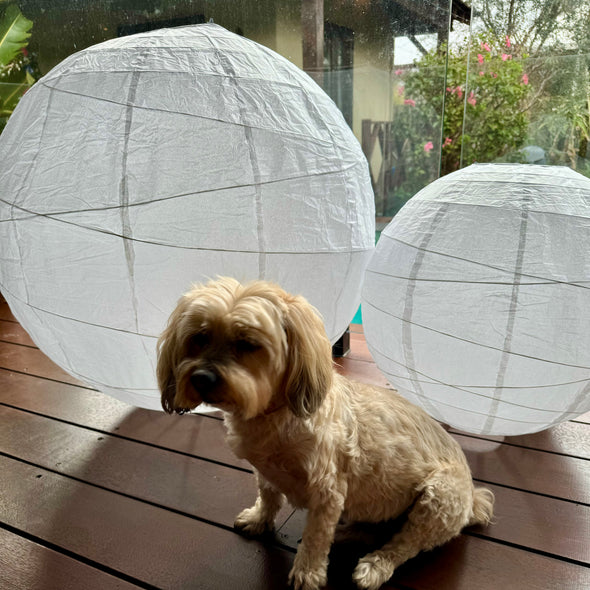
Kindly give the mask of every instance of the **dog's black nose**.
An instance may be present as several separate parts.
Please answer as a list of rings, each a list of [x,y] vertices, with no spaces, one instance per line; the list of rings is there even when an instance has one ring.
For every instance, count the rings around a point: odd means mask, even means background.
[[[198,393],[203,396],[210,392],[218,385],[219,379],[218,375],[212,371],[204,369],[194,372],[190,378],[191,384]]]

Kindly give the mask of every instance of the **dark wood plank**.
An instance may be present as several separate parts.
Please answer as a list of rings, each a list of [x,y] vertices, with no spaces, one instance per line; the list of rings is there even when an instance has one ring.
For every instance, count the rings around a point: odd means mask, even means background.
[[[586,567],[498,544],[461,535],[446,545],[427,553],[422,554],[400,567],[394,578],[397,582],[415,590],[496,590],[500,589],[529,590],[587,590],[590,586],[590,569]]]
[[[243,509],[253,504],[256,497],[255,477],[250,473],[200,460],[190,456],[95,432],[79,427],[0,405],[0,449],[7,455],[74,478],[231,528],[236,515]],[[293,511],[285,507],[276,521],[281,524]]]
[[[590,503],[590,472],[588,460],[553,454],[479,439],[473,437],[453,434],[452,436],[461,444],[471,468],[474,478],[484,481],[588,504]]]
[[[22,328],[19,323],[0,319],[0,340],[17,344],[19,344],[36,348],[35,344],[27,333]]]
[[[407,590],[497,590],[501,588],[520,590],[528,589],[547,590],[586,590],[590,583],[590,568],[582,565],[476,537],[463,534],[445,545],[428,552],[424,552],[404,564],[395,573],[389,584],[398,585]],[[376,547],[366,539],[361,542],[340,542],[335,544],[330,555],[330,587],[340,590],[354,590],[350,577],[358,559]],[[291,518],[295,521],[303,521],[303,514],[298,512]],[[292,532],[300,528],[300,523],[291,526]]]
[[[513,437],[506,439],[510,444],[575,455],[590,458],[590,431],[586,431],[583,425],[574,423],[566,423],[543,432],[532,435]],[[0,366],[9,369],[26,373],[30,373],[33,366],[35,375],[70,383],[79,384],[79,382],[64,372],[38,351],[23,347],[14,346],[6,342],[0,342]],[[352,358],[345,358],[338,361],[339,371],[357,380],[382,386],[387,386],[387,382],[374,364],[358,361]],[[18,326],[19,330],[8,330],[9,337],[14,332],[16,337],[21,338],[25,334],[17,323],[10,326]],[[503,437],[484,437],[488,440],[503,441]]]
[[[487,485],[496,495],[494,522],[486,528],[480,527],[468,529],[489,538],[506,542],[564,558],[590,564],[590,507],[572,502],[566,502],[534,494],[492,485]]]
[[[0,487],[3,501],[0,505],[0,519],[10,526],[59,547],[158,588],[190,589],[198,587],[205,589],[236,588],[256,590],[274,590],[284,587],[293,557],[292,553],[272,545],[245,539],[233,532],[113,493],[4,457],[0,455]]]
[[[465,529],[464,534],[479,536],[562,558],[590,565],[590,507],[493,485],[489,485],[496,496],[494,523],[487,527],[474,527]],[[286,521],[278,531],[279,538],[287,545],[292,546],[301,538],[306,516],[305,511],[298,510]]]
[[[373,357],[371,355],[367,344],[363,334],[356,332],[351,332],[350,336],[351,346],[351,350],[347,357],[368,362],[370,363],[374,363]]]
[[[0,440],[4,451],[31,462],[113,489],[230,526],[236,513],[255,498],[255,489],[251,476],[242,473],[240,477],[222,475],[216,471],[218,467],[183,456],[177,456],[158,449],[146,449],[128,441],[113,439],[66,424],[57,423],[8,408],[0,408]],[[587,559],[587,547],[578,540],[588,538],[588,508],[499,488],[495,488],[498,498],[496,524],[483,533],[491,537],[580,560]],[[300,528],[281,538],[282,542],[295,547],[303,526],[303,519],[299,524]],[[84,397],[84,403],[78,404],[80,412],[89,416],[101,414],[95,410],[87,411],[91,406]],[[551,530],[551,535],[539,536],[539,527]],[[203,419],[208,423],[220,428],[218,421]],[[100,399],[106,397],[96,392],[89,391]],[[172,502],[166,497],[174,489]],[[33,379],[19,374],[18,379]],[[240,494],[236,496],[233,491],[240,489]],[[170,418],[160,413],[148,412]]]
[[[334,360],[335,367],[338,372],[347,376],[353,380],[381,387],[389,387],[387,380],[383,374],[378,370],[374,364],[361,360],[357,360],[352,357],[343,357]]]
[[[0,341],[0,367],[14,371],[31,374],[46,378],[73,384],[80,384],[80,382],[71,376],[55,364],[38,349],[14,344],[13,343]]]
[[[98,558],[109,567],[161,588],[194,588],[199,580],[199,587],[215,589],[231,587],[269,589],[282,588],[293,556],[274,547],[243,539],[233,533],[73,481],[36,468],[0,457],[4,505],[1,516],[11,525],[92,560]],[[461,537],[444,547],[420,556],[400,568],[393,581],[414,589],[445,590],[515,588],[535,588],[586,589],[590,583],[590,570],[576,565],[478,539]],[[157,539],[157,543],[144,543],[144,539]],[[494,569],[492,565],[502,563],[502,568]],[[332,588],[343,588],[332,581]]]
[[[137,590],[140,586],[128,582],[55,551],[0,528],[0,588],[7,590],[83,590]]]
[[[590,424],[590,411],[573,422],[567,422],[540,433],[511,437],[479,437],[520,446],[590,458],[590,431],[585,430],[581,422]],[[351,353],[345,359],[338,359],[337,366],[339,371],[356,380],[381,386],[391,387],[372,361],[360,326],[352,325],[358,331],[351,333]],[[11,354],[4,360],[2,365],[10,369],[28,372],[30,366],[34,366],[36,359],[41,357],[36,353],[30,353],[7,347],[3,349]],[[0,324],[0,340],[33,346],[33,342],[19,324],[11,322]],[[48,360],[35,369],[35,374],[52,379],[59,378],[64,381],[80,384]],[[454,429],[450,430],[455,433],[463,434]],[[4,350],[0,348],[0,356]]]
[[[236,458],[225,443],[225,430],[221,421],[193,414],[183,415],[168,415],[163,412],[140,409],[96,391],[44,380],[36,377],[0,370],[0,402],[105,432],[208,459],[250,470],[248,462]]]
[[[486,436],[468,435],[475,438],[522,447],[578,457],[590,460],[590,425],[579,422],[568,421],[541,432],[532,434],[508,437],[494,436]],[[451,428],[450,432],[457,434],[465,434]]]
[[[251,474],[221,467],[189,457],[106,436],[74,426],[57,422],[6,407],[0,407],[0,447],[4,452],[37,465],[152,502],[230,527],[237,512],[251,503],[255,497],[255,485]],[[483,535],[572,559],[590,562],[590,546],[581,541],[590,537],[590,507],[492,486],[497,495],[496,524],[483,531]],[[290,535],[281,530],[281,541],[295,548],[302,531],[303,520],[299,520],[299,530],[291,530]],[[539,534],[544,528],[552,531],[550,536]],[[287,515],[283,513],[278,521],[278,527]]]
[[[12,313],[7,302],[3,298],[0,302],[0,320],[5,320],[9,321],[16,322],[16,319]]]

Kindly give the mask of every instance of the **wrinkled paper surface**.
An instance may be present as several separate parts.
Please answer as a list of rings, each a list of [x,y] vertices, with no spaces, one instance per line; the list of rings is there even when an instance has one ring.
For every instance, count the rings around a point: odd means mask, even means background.
[[[512,435],[538,431],[590,411],[590,180],[567,168],[511,164],[483,164],[471,166],[435,181],[411,199],[383,232],[367,272],[363,294],[363,321],[368,345],[379,367],[403,395],[425,409],[435,418],[458,429],[474,433]]]
[[[43,352],[75,377],[124,401],[146,408],[160,408],[155,375],[155,343],[180,295],[196,283],[222,274],[244,280],[263,278],[279,282],[286,290],[305,295],[322,313],[329,336],[334,342],[345,329],[359,305],[362,276],[374,246],[374,201],[367,164],[360,147],[336,106],[307,75],[273,51],[211,24],[156,31],[107,41],[70,56],[43,78],[24,96],[0,139],[0,287],[13,312]]]

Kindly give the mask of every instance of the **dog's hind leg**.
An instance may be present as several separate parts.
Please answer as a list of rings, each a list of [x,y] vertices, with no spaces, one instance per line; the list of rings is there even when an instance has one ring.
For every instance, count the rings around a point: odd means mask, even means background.
[[[273,529],[275,518],[281,507],[284,501],[284,495],[268,482],[256,471],[258,486],[258,496],[254,505],[250,508],[243,510],[236,518],[234,524],[235,528],[246,534],[256,536],[264,533]]]
[[[353,575],[354,580],[358,587],[364,590],[376,590],[391,577],[397,567],[423,550],[428,550],[443,544],[459,534],[462,528],[467,525],[472,515],[473,499],[473,488],[470,476],[462,466],[449,467],[434,472],[418,487],[416,500],[408,513],[407,520],[399,532],[386,544],[380,549],[360,559]]]

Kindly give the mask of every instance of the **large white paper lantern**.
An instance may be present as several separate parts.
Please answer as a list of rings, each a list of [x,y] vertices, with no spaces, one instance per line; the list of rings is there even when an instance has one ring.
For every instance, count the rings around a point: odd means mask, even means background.
[[[23,98],[0,139],[0,288],[14,313],[40,348],[59,365],[86,383],[123,400],[146,408],[160,408],[155,375],[155,343],[179,297],[195,282],[224,274],[243,280],[262,278],[277,281],[286,289],[307,296],[322,312],[330,339],[337,340],[359,305],[362,276],[374,246],[374,205],[368,166],[358,143],[334,103],[305,73],[272,51],[211,23],[152,32],[105,42],[71,56],[40,80]]]
[[[366,339],[377,364],[400,392],[442,422],[472,433],[510,435],[536,432],[590,410],[590,180],[564,167],[502,164],[474,165],[437,180],[415,195],[384,230],[366,274],[362,303]]]

